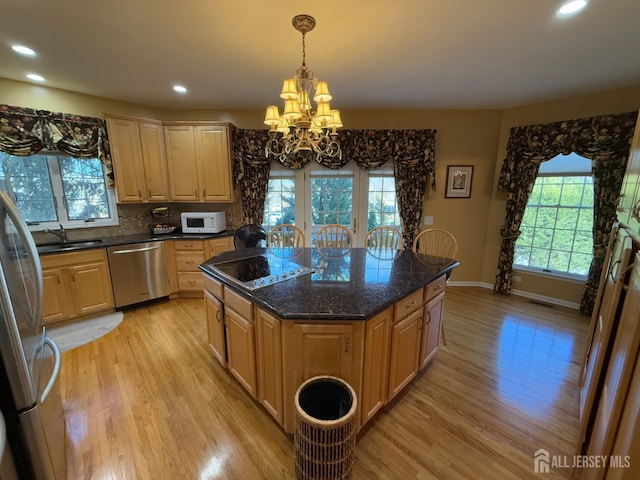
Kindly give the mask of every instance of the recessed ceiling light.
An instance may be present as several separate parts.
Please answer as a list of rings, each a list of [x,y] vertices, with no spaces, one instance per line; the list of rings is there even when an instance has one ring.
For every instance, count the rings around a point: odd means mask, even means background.
[[[11,47],[15,52],[25,56],[35,56],[36,52],[30,48],[22,45],[12,45],[12,47]]]
[[[26,75],[29,79],[40,82],[44,82],[45,80],[45,78],[40,75],[31,73]]]
[[[181,85],[174,85],[173,88],[174,91],[182,94],[187,93],[187,88]]]
[[[571,0],[564,3],[557,11],[557,16],[563,17],[566,16],[570,16],[577,13],[586,7],[588,0]]]

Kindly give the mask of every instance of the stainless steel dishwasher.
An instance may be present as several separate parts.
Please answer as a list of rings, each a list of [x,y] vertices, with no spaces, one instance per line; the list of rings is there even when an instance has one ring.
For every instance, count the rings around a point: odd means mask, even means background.
[[[169,295],[169,283],[164,254],[164,242],[147,242],[141,243],[107,247],[115,305],[118,308]]]

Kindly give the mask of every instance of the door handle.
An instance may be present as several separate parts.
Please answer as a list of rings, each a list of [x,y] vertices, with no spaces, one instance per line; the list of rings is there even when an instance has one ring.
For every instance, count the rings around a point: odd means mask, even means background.
[[[137,249],[133,249],[119,250],[111,252],[111,253],[116,254],[123,254],[140,252],[154,250],[160,248],[159,246],[152,246],[150,247],[144,247]]]
[[[45,336],[44,342],[52,351],[54,355],[54,363],[53,370],[51,376],[40,397],[40,403],[44,403],[54,386],[59,375],[60,368],[61,364],[61,353],[58,346],[54,340],[50,338]]]

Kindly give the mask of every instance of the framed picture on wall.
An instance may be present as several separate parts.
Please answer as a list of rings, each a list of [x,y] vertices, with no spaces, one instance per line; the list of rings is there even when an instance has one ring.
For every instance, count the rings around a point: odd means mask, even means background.
[[[470,198],[471,194],[471,190],[473,169],[473,165],[449,165],[447,168],[447,180],[445,198]]]

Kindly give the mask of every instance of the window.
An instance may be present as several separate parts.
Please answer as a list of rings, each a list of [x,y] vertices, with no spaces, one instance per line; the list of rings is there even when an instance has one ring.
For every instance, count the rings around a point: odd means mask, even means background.
[[[280,170],[272,170],[270,174],[264,212],[263,223],[263,227],[267,232],[276,225],[285,224],[295,224],[295,180],[293,171],[288,172]]]
[[[392,170],[362,170],[354,164],[347,164],[343,169],[331,170],[313,163],[301,170],[290,170],[274,162],[271,168],[263,220],[263,226],[267,232],[276,225],[283,223],[292,223],[303,229],[308,245],[312,245],[317,231],[323,226],[330,223],[337,223],[347,226],[354,235],[354,245],[361,245],[368,230],[378,225],[392,225],[400,228],[400,221],[395,190],[395,181]]]
[[[396,228],[400,228],[401,224],[396,195],[395,182],[393,171],[374,171],[369,173],[367,224],[367,229],[370,230],[375,227],[385,225],[395,226]]]
[[[82,159],[73,158],[56,153],[49,153],[23,157],[15,156],[0,152],[0,187],[11,194],[21,214],[32,230],[36,231],[45,228],[57,228],[60,223],[66,228],[80,228],[94,226],[117,225],[118,219],[115,196],[112,190],[107,188],[103,165],[98,158]]]
[[[592,233],[593,221],[593,183],[590,160],[575,154],[567,156],[560,155],[542,164],[526,208],[520,230],[521,234],[516,242],[514,266],[581,277],[586,277],[593,257],[592,253],[593,241]]]

